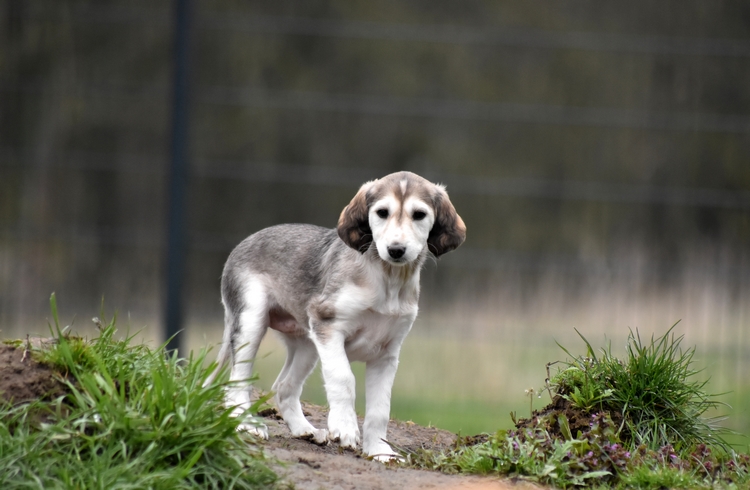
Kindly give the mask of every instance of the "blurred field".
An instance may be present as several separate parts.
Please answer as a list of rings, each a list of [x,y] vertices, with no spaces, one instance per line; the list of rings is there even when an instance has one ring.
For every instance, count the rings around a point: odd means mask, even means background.
[[[696,347],[695,368],[704,370],[697,377],[710,380],[709,393],[727,393],[718,398],[732,407],[712,415],[727,415],[724,425],[742,434],[750,436],[750,335],[746,329],[750,318],[750,290],[744,280],[733,291],[721,277],[683,272],[679,286],[657,287],[633,273],[621,275],[573,277],[569,274],[542,278],[533,288],[514,270],[499,271],[494,277],[472,272],[468,279],[445,287],[452,293],[442,295],[433,288],[436,276],[450,278],[454,269],[449,260],[440,260],[439,271],[431,264],[426,269],[420,315],[403,347],[400,365],[393,392],[392,414],[395,418],[433,425],[465,434],[511,428],[510,411],[527,417],[530,401],[523,391],[543,388],[547,362],[566,360],[556,341],[575,354],[584,354],[585,348],[576,329],[597,349],[611,343],[613,354],[623,358],[628,331],[637,329],[642,338],[661,335],[678,320],[674,333],[685,336],[682,348]],[[218,293],[212,295],[216,308],[212,314],[190,315],[184,338],[187,349],[197,350],[212,345],[216,355],[223,328]],[[284,361],[285,351],[271,332],[262,343],[256,370],[261,388],[269,390]],[[158,319],[138,316],[120,308],[118,324],[121,331],[139,332],[138,337],[156,345],[161,337]],[[58,296],[62,321],[82,335],[96,335],[90,317],[99,314],[97,303],[89,311],[68,307],[64,290]],[[43,317],[27,324],[4,325],[0,337],[22,337],[27,333],[47,335]],[[326,403],[319,368],[309,379],[303,397],[315,403]],[[365,399],[363,390],[364,365],[353,365],[358,379],[357,409],[363,413]],[[546,394],[532,400],[534,408],[540,408],[550,400]],[[730,439],[746,448],[749,439],[737,436]],[[454,256],[471,255],[469,250],[459,249]],[[107,304],[105,309],[121,306]]]
[[[523,392],[532,387],[539,393],[544,386],[546,362],[565,361],[567,355],[556,345],[557,340],[573,354],[585,354],[585,346],[575,332],[574,326],[597,348],[611,341],[613,354],[625,357],[625,343],[629,329],[627,322],[614,320],[605,328],[596,328],[588,322],[576,323],[565,317],[558,324],[530,323],[528,311],[525,319],[506,314],[505,321],[519,326],[511,327],[498,320],[494,329],[484,329],[482,323],[492,321],[475,311],[473,315],[466,311],[440,315],[422,315],[404,345],[392,399],[392,417],[425,425],[430,424],[464,434],[470,434],[512,428],[511,410],[521,417],[529,416],[530,398]],[[750,432],[750,381],[744,373],[750,372],[750,358],[747,354],[747,339],[738,324],[732,326],[716,322],[716,329],[699,329],[690,321],[683,320],[675,330],[676,335],[686,335],[681,346],[686,349],[696,346],[694,368],[703,370],[695,379],[710,379],[709,393],[726,393],[717,399],[732,406],[710,415],[728,416],[722,425],[742,434],[727,439],[746,449]],[[268,335],[261,347],[256,372],[261,376],[257,386],[269,390],[285,359],[284,346],[272,335]],[[195,349],[206,343],[216,345],[220,340],[221,326],[217,324],[201,332],[191,331],[189,343]],[[319,366],[308,381],[303,397],[316,403],[326,404]],[[636,323],[642,338],[662,335],[674,322]],[[357,381],[357,411],[364,412],[364,365],[356,362],[353,366]],[[546,392],[530,401],[535,409],[546,405],[550,399]],[[643,310],[641,320],[660,317],[652,311]]]
[[[476,302],[472,308],[453,302],[443,306],[426,298],[419,318],[404,345],[392,397],[392,417],[425,425],[429,424],[467,435],[511,428],[510,411],[523,418],[529,414],[530,401],[524,391],[532,387],[540,393],[546,374],[545,363],[565,360],[566,354],[557,346],[556,340],[574,354],[585,354],[585,346],[574,330],[578,329],[596,349],[610,342],[615,356],[624,357],[628,328],[637,328],[642,338],[661,335],[677,320],[682,318],[674,332],[685,336],[682,348],[696,347],[694,367],[702,370],[697,379],[710,379],[709,393],[726,393],[718,399],[731,406],[714,414],[728,417],[722,425],[740,433],[727,439],[743,449],[748,449],[750,429],[750,363],[750,337],[744,329],[748,315],[744,304],[721,301],[720,291],[697,288],[692,292],[627,301],[627,294],[606,297],[606,287],[582,301],[570,302],[535,299],[527,307],[521,302],[515,303],[506,296],[495,302]],[[262,344],[256,365],[260,388],[269,390],[285,359],[285,349],[273,333],[269,333]],[[196,351],[206,347],[212,347],[211,360],[218,350],[222,332],[221,315],[213,321],[189,324],[186,331],[186,348]],[[150,326],[156,321],[130,317],[127,311],[120,311],[118,323],[123,334],[128,330],[153,346],[160,342],[161,331]],[[66,307],[62,300],[61,319],[80,335],[97,335],[89,318],[99,311],[75,314]],[[303,398],[319,404],[326,403],[319,366],[307,382]],[[364,365],[356,362],[353,367],[357,380],[357,411],[364,413]],[[46,326],[41,322],[33,328],[5,329],[0,337],[21,337],[27,333],[47,335]],[[535,409],[548,404],[549,396],[545,393],[531,400]]]

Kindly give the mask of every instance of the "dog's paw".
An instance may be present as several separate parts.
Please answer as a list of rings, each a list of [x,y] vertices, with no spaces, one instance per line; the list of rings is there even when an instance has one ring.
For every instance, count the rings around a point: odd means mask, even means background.
[[[390,454],[374,454],[370,455],[373,460],[383,463],[396,462],[401,462],[405,461],[404,457],[397,454],[394,453]]]
[[[374,460],[385,463],[392,461],[404,461],[404,458],[393,450],[389,444],[382,442],[363,448],[363,452],[369,456]]]
[[[266,425],[254,418],[251,420],[246,419],[246,421],[242,423],[237,426],[237,431],[243,431],[252,434],[265,440],[269,439],[268,429]]]
[[[339,423],[332,423],[329,421],[328,439],[332,441],[338,441],[341,447],[355,449],[360,442],[360,435],[355,416],[353,424],[351,421],[342,423],[339,420]]]
[[[360,441],[359,435],[354,433],[344,433],[337,431],[334,433],[329,432],[328,437],[329,441],[338,442],[341,447],[346,448],[356,449]]]
[[[317,429],[303,416],[297,416],[293,413],[284,419],[291,433],[292,437],[308,440],[316,444],[321,445],[327,444],[328,440],[328,431],[325,429]]]
[[[300,434],[291,434],[295,437],[306,440],[318,445],[327,445],[329,441],[328,440],[328,431],[325,429],[311,429],[313,430]]]
[[[360,432],[355,412],[351,409],[350,413],[332,410],[329,414],[328,421],[328,438],[332,441],[338,441],[341,447],[348,448],[356,448],[360,441]]]

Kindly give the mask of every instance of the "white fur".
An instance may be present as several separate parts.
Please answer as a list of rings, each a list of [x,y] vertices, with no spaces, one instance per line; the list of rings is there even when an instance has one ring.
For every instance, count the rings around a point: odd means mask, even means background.
[[[405,265],[415,261],[423,251],[435,218],[434,213],[429,205],[413,197],[407,198],[403,204],[403,210],[401,204],[395,195],[390,195],[374,203],[369,212],[369,221],[380,259],[397,266]],[[388,248],[397,245],[406,246],[406,251],[401,262],[393,261],[388,252]],[[418,210],[423,212],[427,215],[420,221],[411,219],[412,214]],[[378,215],[378,210],[388,210],[388,218],[383,218]]]

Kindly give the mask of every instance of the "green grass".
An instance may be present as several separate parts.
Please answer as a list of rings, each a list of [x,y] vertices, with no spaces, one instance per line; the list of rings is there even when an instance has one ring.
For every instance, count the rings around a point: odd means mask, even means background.
[[[488,437],[488,441],[472,445],[458,445],[453,450],[441,453],[428,451],[406,451],[397,447],[409,466],[442,471],[451,474],[464,473],[507,476],[560,488],[585,487],[615,489],[663,489],[667,488],[722,489],[747,488],[750,483],[750,457],[730,452],[714,451],[704,445],[695,446],[691,451],[676,453],[670,445],[653,452],[643,446],[630,450],[620,442],[616,434],[616,427],[606,415],[593,419],[593,430],[575,437],[555,438],[541,428],[522,432],[499,432]]]
[[[428,399],[420,399],[412,397],[398,397],[392,399],[391,406],[393,417],[402,420],[411,420],[421,425],[437,427],[467,436],[482,433],[493,432],[500,428],[510,428],[512,424],[509,414],[511,409],[505,409],[496,403],[484,400],[470,399],[462,399],[442,400],[438,403]],[[528,400],[525,404],[528,410]]]
[[[185,359],[166,353],[162,347],[152,350],[143,345],[131,345],[131,338],[115,340],[115,321],[100,325],[100,336],[90,341],[72,336],[59,326],[54,294],[51,301],[54,324],[50,327],[57,342],[46,350],[33,353],[39,360],[54,365],[70,393],[52,401],[0,406],[0,488],[77,489],[150,488],[155,489],[222,488],[252,489],[272,487],[278,478],[269,468],[262,451],[251,437],[236,431],[239,420],[230,416],[230,410],[223,407],[223,383],[202,386],[215,364],[204,370],[205,352]]]
[[[698,371],[692,367],[695,349],[681,350],[682,338],[673,336],[673,327],[662,336],[644,343],[636,333],[629,336],[625,361],[614,358],[609,347],[596,353],[585,337],[586,355],[574,356],[562,346],[563,351],[571,358],[552,380],[550,388],[555,395],[565,397],[577,412],[574,416],[589,418],[588,430],[572,432],[565,411],[541,412],[532,424],[521,429],[496,432],[477,443],[476,439],[459,440],[453,450],[443,452],[399,450],[408,465],[453,473],[495,474],[512,476],[562,488],[583,486],[601,488],[747,488],[750,484],[750,455],[736,453],[721,437],[713,421],[704,417],[706,412],[719,406],[718,402],[704,391],[708,381],[695,380]]]
[[[699,371],[693,368],[694,348],[685,350],[681,348],[682,336],[674,337],[674,325],[662,336],[644,344],[637,331],[628,336],[626,359],[621,360],[613,356],[611,348],[601,349],[598,355],[587,340],[581,335],[588,351],[585,356],[573,356],[566,348],[560,346],[571,358],[564,369],[552,379],[556,392],[582,410],[618,412],[624,416],[622,433],[635,444],[655,449],[669,444],[689,447],[699,443],[725,446],[717,419],[705,418],[704,414],[710,409],[715,409],[722,404],[705,391],[708,381],[696,380]]]

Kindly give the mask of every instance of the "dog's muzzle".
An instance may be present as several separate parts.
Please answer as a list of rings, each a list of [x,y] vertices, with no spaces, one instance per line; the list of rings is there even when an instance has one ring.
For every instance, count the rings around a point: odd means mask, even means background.
[[[406,247],[398,245],[399,246],[388,246],[387,250],[390,257],[395,260],[401,260],[404,255],[406,251]]]

